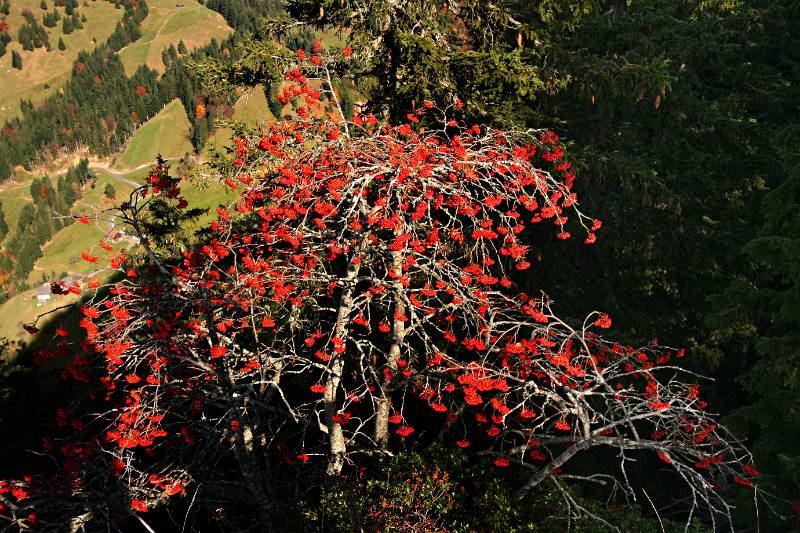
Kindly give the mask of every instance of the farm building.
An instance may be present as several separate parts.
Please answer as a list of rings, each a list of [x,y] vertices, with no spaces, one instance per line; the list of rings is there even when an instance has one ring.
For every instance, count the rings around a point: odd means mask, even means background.
[[[36,296],[37,306],[41,306],[50,301],[51,297],[51,287],[49,283],[44,283],[37,288]]]

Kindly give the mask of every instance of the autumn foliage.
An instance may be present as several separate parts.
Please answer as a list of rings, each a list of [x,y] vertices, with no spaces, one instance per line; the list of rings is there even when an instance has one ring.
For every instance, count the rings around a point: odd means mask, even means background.
[[[3,519],[22,525],[38,521],[52,528],[66,520],[146,520],[147,513],[196,497],[195,512],[221,505],[225,519],[244,513],[253,524],[274,525],[278,500],[288,484],[306,486],[364,475],[364,470],[404,446],[438,442],[474,453],[497,466],[527,472],[520,498],[550,479],[562,488],[572,457],[594,448],[612,448],[622,455],[649,453],[684,480],[688,494],[716,520],[731,514],[718,489],[728,481],[750,486],[757,474],[748,455],[705,410],[696,378],[675,365],[684,352],[657,346],[631,347],[604,338],[612,318],[596,311],[580,322],[559,319],[546,295],[519,293],[512,279],[532,267],[521,235],[532,225],[549,225],[558,238],[593,246],[602,223],[580,212],[574,177],[557,136],[549,131],[498,131],[458,121],[459,101],[443,108],[429,101],[409,113],[406,124],[386,125],[370,114],[343,120],[330,77],[331,53],[316,47],[313,55],[285,61],[288,83],[281,96],[294,104],[295,117],[271,124],[259,133],[238,138],[231,166],[221,170],[221,182],[240,193],[234,204],[218,208],[206,238],[177,258],[160,255],[142,219],[148,203],[160,199],[177,212],[188,209],[177,181],[158,165],[120,213],[147,252],[141,266],[111,249],[83,252],[85,261],[97,262],[105,255],[124,277],[103,297],[81,307],[83,340],[64,339],[43,359],[68,358],[63,374],[88,384],[91,410],[58,410],[58,423],[80,437],[45,446],[61,467],[50,479],[11,480],[0,487]],[[420,117],[441,119],[439,129],[420,128]],[[624,474],[612,482],[633,495]]]

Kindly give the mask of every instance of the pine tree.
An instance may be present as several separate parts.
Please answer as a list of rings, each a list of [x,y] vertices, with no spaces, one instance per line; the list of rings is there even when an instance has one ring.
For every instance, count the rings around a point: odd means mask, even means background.
[[[33,222],[35,210],[34,205],[26,203],[22,208],[19,215],[18,219],[17,228],[18,233],[24,233],[29,225]]]
[[[45,206],[41,206],[37,211],[35,216],[34,227],[33,226],[35,241],[40,245],[42,245],[49,241],[52,236],[52,215],[50,210]]]
[[[61,18],[60,14],[56,9],[45,14],[42,19],[45,27],[51,28],[55,27]]]
[[[10,170],[10,166],[8,157],[2,145],[0,145],[0,178],[8,175]]]
[[[74,167],[75,171],[75,174],[78,178],[79,183],[83,184],[88,181],[96,179],[96,176],[93,170],[90,169],[88,159],[84,158],[79,161],[79,163]]]
[[[45,204],[52,208],[56,206],[57,200],[57,196],[51,180],[46,174],[42,179],[42,188],[43,186]]]
[[[11,63],[13,68],[20,70],[22,69],[22,58],[20,54],[15,50],[13,50],[12,53],[12,63]]]
[[[67,214],[72,203],[68,201],[65,189],[66,185],[64,176],[60,176],[56,181],[55,187],[56,189],[54,208],[55,211],[60,214]]]
[[[3,208],[2,203],[0,203],[0,242],[7,236],[9,228],[8,227]]]
[[[58,49],[62,51],[64,51],[66,48],[63,38],[60,37],[58,43]]]
[[[65,16],[63,19],[62,28],[62,32],[66,35],[72,34],[75,28],[74,22],[72,17]]]
[[[29,189],[30,195],[34,205],[38,206],[42,204],[44,199],[43,191],[43,187],[41,182],[39,178],[34,177],[31,182]]]
[[[712,308],[706,319],[719,348],[726,356],[726,366],[732,367],[740,374],[737,380],[748,394],[742,396],[728,421],[744,435],[750,434],[759,466],[768,476],[767,482],[773,492],[783,494],[800,494],[800,451],[796,445],[800,438],[800,411],[797,400],[800,396],[800,308],[800,184],[800,127],[796,126],[797,116],[787,111],[798,109],[789,103],[797,97],[797,89],[787,93],[784,105],[775,105],[787,113],[784,120],[789,124],[777,131],[773,141],[786,171],[784,182],[763,197],[764,221],[758,232],[742,249],[739,258],[749,269],[731,281],[725,291],[709,298]],[[782,525],[776,523],[772,529],[783,530]]]
[[[58,181],[58,193],[60,198],[62,198],[65,207],[64,211],[66,212],[68,207],[72,206],[78,198],[76,191],[76,184],[62,176]]]
[[[32,271],[36,261],[42,256],[42,251],[40,245],[35,240],[33,235],[26,235],[20,242],[19,248],[14,249],[19,250],[17,254],[17,261],[15,267],[15,277],[19,280],[24,282],[27,278],[28,274]]]
[[[40,8],[43,10],[47,10],[48,8],[46,1],[47,0],[41,0],[40,4]]]
[[[345,75],[373,77],[378,83],[368,92],[369,106],[395,121],[403,120],[407,112],[428,100],[447,105],[460,98],[463,103],[463,110],[468,116],[508,123],[514,118],[519,103],[547,85],[540,69],[526,59],[518,43],[518,32],[525,30],[504,2],[498,6],[482,0],[464,0],[455,9],[451,2],[440,0],[407,0],[402,2],[380,1],[370,4],[370,17],[353,18],[350,3],[324,2],[322,11],[317,0],[291,0],[286,6],[290,14],[301,20],[310,21],[319,28],[326,26],[347,28],[354,48],[372,56],[368,64],[349,59],[349,68]],[[454,29],[458,20],[460,24],[458,33]]]
[[[25,24],[20,29],[18,35],[18,40],[22,46],[24,50],[28,51],[32,51],[34,49],[33,38],[30,32],[29,25]]]

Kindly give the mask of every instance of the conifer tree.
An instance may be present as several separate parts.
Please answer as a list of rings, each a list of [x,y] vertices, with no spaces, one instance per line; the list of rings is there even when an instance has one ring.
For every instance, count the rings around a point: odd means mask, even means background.
[[[66,50],[66,46],[63,40],[64,39],[60,37],[58,43],[58,49],[62,51]]]
[[[24,49],[22,50],[31,51],[34,49],[33,38],[30,33],[29,26],[26,24],[21,27],[18,34],[18,40]]]
[[[43,197],[41,193],[41,183],[39,178],[34,177],[31,182],[29,189],[30,195],[34,205],[38,206],[42,203]]]
[[[64,16],[62,24],[62,32],[66,35],[73,33],[75,27],[74,23],[73,18],[69,16]]]
[[[22,208],[19,215],[18,219],[17,228],[17,234],[24,234],[27,229],[32,223],[34,219],[34,215],[35,209],[32,204],[26,203]]]
[[[368,5],[358,1],[341,2],[337,1],[293,0],[287,6],[289,13],[299,20],[311,23],[318,28],[331,27],[348,29],[350,45],[365,59],[360,62],[350,62],[344,76],[372,80],[371,89],[367,93],[369,107],[393,120],[400,120],[405,114],[425,100],[450,103],[459,97],[463,103],[463,113],[509,124],[516,111],[514,106],[545,88],[549,82],[542,78],[540,69],[525,59],[525,53],[518,43],[518,34],[525,29],[507,8],[478,0],[468,0],[455,5],[446,1],[405,0],[401,2],[373,2]]]
[[[45,14],[42,19],[44,27],[52,28],[56,26],[61,17],[56,9]]]
[[[23,65],[22,64],[22,58],[20,54],[15,50],[12,50],[12,67],[16,69],[21,70]]]
[[[9,228],[8,227],[2,203],[0,203],[0,242],[7,236]]]
[[[36,241],[32,234],[21,239],[18,247],[15,247],[14,250],[17,255],[17,260],[15,266],[15,276],[17,280],[24,283],[28,275],[32,270],[35,263],[42,256],[42,252],[40,246]]]
[[[52,236],[52,217],[50,209],[46,206],[40,206],[36,211],[33,227],[33,234],[32,236],[37,244],[42,245],[49,241]]]
[[[784,182],[764,196],[762,207],[764,222],[752,239],[742,249],[739,258],[748,268],[733,279],[722,293],[710,297],[711,308],[706,318],[707,324],[714,333],[712,340],[724,355],[724,367],[731,367],[740,373],[737,379],[747,393],[745,401],[739,401],[729,418],[742,434],[750,433],[761,468],[768,474],[767,481],[772,491],[788,495],[800,495],[800,451],[796,444],[800,439],[800,410],[796,401],[800,396],[800,314],[800,206],[800,153],[796,150],[800,139],[800,127],[791,123],[777,132],[773,142],[781,154],[787,172]],[[770,526],[775,530],[782,529],[784,524],[774,523]],[[786,121],[798,120],[790,115]],[[781,109],[792,109],[789,104]],[[793,99],[790,91],[787,100]]]
[[[52,208],[56,205],[58,199],[55,190],[53,186],[52,181],[46,174],[42,179],[43,194],[46,205]]]

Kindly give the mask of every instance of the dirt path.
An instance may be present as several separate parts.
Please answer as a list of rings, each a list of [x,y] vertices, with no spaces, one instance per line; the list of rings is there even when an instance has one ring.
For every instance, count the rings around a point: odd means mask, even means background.
[[[113,169],[109,162],[105,160],[89,160],[89,168],[95,170],[99,169],[104,171],[119,181],[124,182],[134,187],[139,187],[141,184],[126,178],[124,176],[153,165],[153,163],[148,163],[140,165],[136,167],[119,170]],[[73,164],[65,164],[59,167],[44,169],[34,169],[28,174],[48,174],[54,176],[58,176],[67,172],[67,170],[73,166]],[[178,156],[164,159],[168,162],[182,159],[182,157]]]

